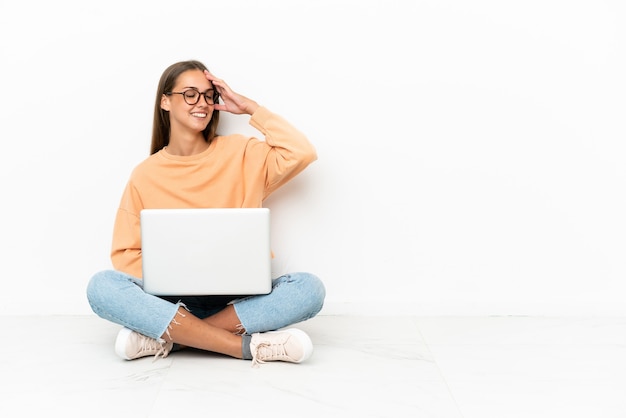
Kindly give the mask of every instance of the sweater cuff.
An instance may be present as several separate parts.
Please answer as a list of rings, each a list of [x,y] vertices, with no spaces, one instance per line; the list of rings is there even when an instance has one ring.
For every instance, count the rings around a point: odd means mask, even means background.
[[[265,132],[265,129],[263,129],[267,121],[267,120],[271,118],[272,114],[268,109],[260,105],[251,116],[250,125],[262,132]]]

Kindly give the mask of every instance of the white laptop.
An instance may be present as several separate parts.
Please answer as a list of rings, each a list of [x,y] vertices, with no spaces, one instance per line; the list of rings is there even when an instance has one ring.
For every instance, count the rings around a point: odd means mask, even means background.
[[[271,291],[270,213],[268,208],[246,208],[208,209],[143,209],[140,214],[141,224],[143,283],[145,292],[155,295],[243,295],[266,294]]]

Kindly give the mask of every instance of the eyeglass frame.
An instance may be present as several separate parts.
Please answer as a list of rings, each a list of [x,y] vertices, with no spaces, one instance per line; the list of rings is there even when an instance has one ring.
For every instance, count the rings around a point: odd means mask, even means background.
[[[197,88],[190,88],[181,92],[168,92],[164,95],[180,94],[188,105],[196,105],[200,100],[200,96],[204,96],[207,105],[214,105],[218,103],[220,95],[218,91],[214,89],[209,89],[204,92],[200,92]],[[198,94],[197,99],[194,103],[190,103],[187,96],[185,94],[190,91],[194,91]],[[210,103],[207,94],[209,91],[213,91],[213,94],[211,98],[211,102]]]

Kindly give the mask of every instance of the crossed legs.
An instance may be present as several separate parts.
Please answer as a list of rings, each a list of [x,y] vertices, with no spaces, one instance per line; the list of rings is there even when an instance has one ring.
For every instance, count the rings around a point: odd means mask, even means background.
[[[243,358],[242,347],[242,336],[237,334],[241,327],[239,319],[234,309],[233,305],[228,305],[225,309],[209,317],[201,319],[193,315],[181,306],[162,338],[180,345],[184,347],[190,347],[225,354],[237,358]]]
[[[87,288],[87,297],[94,312],[101,317],[124,326],[116,343],[116,352],[127,359],[146,355],[153,351],[163,354],[171,349],[173,342],[179,345],[223,354],[237,358],[250,358],[250,346],[259,347],[257,343],[251,340],[252,336],[278,329],[312,318],[321,310],[325,295],[324,285],[317,277],[308,273],[296,273],[284,275],[274,280],[272,290],[269,294],[240,299],[215,310],[207,311],[200,308],[198,316],[189,311],[185,305],[148,294],[143,291],[140,280],[119,271],[107,270],[93,276]],[[300,331],[292,331],[279,338],[304,341],[305,346],[310,346],[310,340]],[[266,334],[261,338],[264,345],[270,336]],[[306,348],[303,359],[311,353]],[[124,340],[133,341],[127,344]],[[125,350],[132,345],[133,349]]]

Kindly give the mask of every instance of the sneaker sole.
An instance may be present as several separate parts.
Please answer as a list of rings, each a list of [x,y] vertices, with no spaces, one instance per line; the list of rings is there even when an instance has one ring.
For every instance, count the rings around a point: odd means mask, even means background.
[[[302,358],[293,363],[300,363],[306,360],[311,357],[313,350],[313,345],[311,340],[309,336],[303,331],[299,329],[293,328],[289,328],[291,329],[287,329],[276,331],[270,331],[266,333],[288,333],[295,337],[303,343],[303,350],[304,352]]]
[[[131,360],[126,354],[126,343],[129,336],[133,331],[127,328],[122,328],[119,332],[116,339],[115,348],[115,352],[120,358],[127,360]]]

